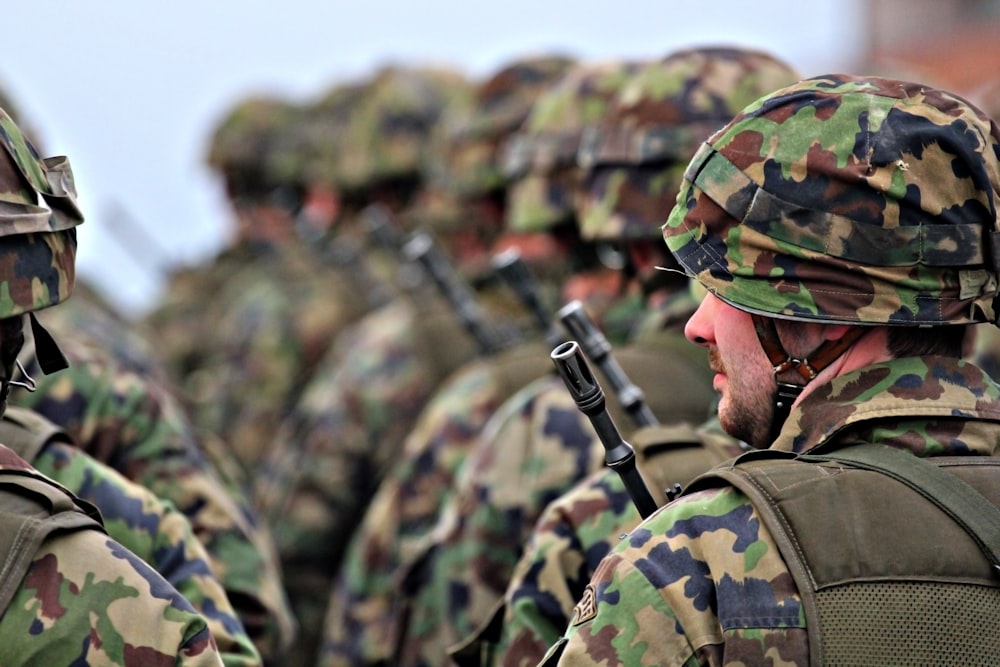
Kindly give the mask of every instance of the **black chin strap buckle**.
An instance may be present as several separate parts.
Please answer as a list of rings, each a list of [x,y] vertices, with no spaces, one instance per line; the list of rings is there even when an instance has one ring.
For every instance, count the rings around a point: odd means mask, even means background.
[[[804,389],[804,385],[793,385],[785,382],[777,381],[777,388],[774,400],[774,414],[772,415],[770,439],[772,444],[775,441],[792,409],[792,406],[801,394]]]

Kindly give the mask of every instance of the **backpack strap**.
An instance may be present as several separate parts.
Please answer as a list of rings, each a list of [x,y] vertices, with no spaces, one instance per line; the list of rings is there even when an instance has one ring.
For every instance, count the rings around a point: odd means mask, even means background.
[[[31,470],[0,470],[0,615],[6,609],[20,588],[24,577],[34,560],[38,550],[45,539],[56,532],[63,533],[84,529],[94,529],[104,532],[97,510],[52,481]]]
[[[8,405],[0,420],[0,443],[7,446],[29,463],[33,463],[38,455],[47,444],[54,439],[58,439],[63,442],[71,443],[72,439],[63,429],[35,411],[29,409]]]
[[[820,455],[803,455],[798,458],[805,461],[838,461],[886,475],[908,486],[946,513],[961,526],[976,543],[1000,576],[1000,510],[973,487],[938,466],[907,451],[885,445],[869,443],[858,443]]]

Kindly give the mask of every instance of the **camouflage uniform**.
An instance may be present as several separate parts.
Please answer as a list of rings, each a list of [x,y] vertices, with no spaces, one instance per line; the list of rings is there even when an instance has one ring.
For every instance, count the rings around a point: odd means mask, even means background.
[[[247,635],[211,565],[209,555],[194,534],[188,519],[170,503],[165,502],[143,487],[131,482],[77,448],[67,435],[50,422],[31,412],[10,406],[3,416],[2,441],[31,463],[34,468],[80,498],[91,503],[100,510],[103,526],[110,537],[147,563],[169,582],[206,620],[225,665],[249,667],[262,664],[259,653]]]
[[[682,266],[712,293],[705,303],[734,310],[746,319],[766,320],[775,314],[798,322],[862,324],[846,328],[883,336],[846,369],[823,365],[782,423],[779,397],[771,408],[780,428],[769,449],[755,453],[774,475],[805,464],[830,481],[837,496],[826,513],[812,503],[814,486],[794,485],[787,498],[804,504],[824,530],[823,536],[803,536],[799,549],[816,558],[805,571],[814,576],[830,567],[840,568],[840,583],[827,584],[831,593],[903,581],[920,574],[920,586],[907,585],[905,601],[889,623],[874,622],[887,611],[873,590],[870,604],[855,607],[840,632],[824,634],[825,643],[815,635],[817,592],[803,587],[802,564],[756,500],[729,484],[710,484],[667,505],[636,528],[599,567],[578,605],[564,639],[550,651],[546,664],[818,664],[825,652],[844,650],[838,639],[851,635],[852,664],[970,664],[992,662],[996,641],[981,629],[998,615],[996,578],[953,563],[971,553],[979,555],[970,537],[948,519],[943,524],[953,533],[928,535],[907,485],[891,484],[877,473],[875,496],[856,497],[842,486],[861,471],[852,463],[780,462],[780,452],[828,453],[831,457],[853,443],[881,443],[877,458],[900,460],[922,469],[941,456],[950,456],[957,475],[964,458],[994,456],[1000,432],[1000,387],[979,369],[958,359],[966,324],[995,321],[998,266],[985,236],[996,229],[995,203],[1000,192],[1000,137],[994,124],[954,94],[894,80],[827,74],[774,92],[749,106],[696,153],[663,236]],[[931,581],[939,586],[974,584],[981,597],[974,622],[966,611],[941,617],[942,603],[963,606],[973,588],[951,603],[929,594]],[[900,327],[934,327],[922,332],[950,337],[941,354],[890,351],[903,344],[922,345]],[[897,563],[891,575],[865,556],[889,534]],[[749,460],[726,465],[717,474],[754,469]],[[793,383],[785,368],[774,364],[775,385]],[[831,360],[822,344],[801,363]],[[769,333],[755,321],[751,328],[767,351]],[[999,504],[988,490],[978,487],[993,505]],[[924,549],[920,558],[899,558]]]
[[[353,662],[373,663],[388,656],[396,630],[399,576],[435,523],[438,512],[453,489],[455,475],[490,414],[521,386],[552,370],[546,360],[549,351],[531,341],[489,358],[474,360],[454,373],[430,400],[403,446],[402,459],[383,481],[345,557],[345,564],[335,583],[335,591],[327,619],[322,664]],[[508,183],[506,229],[516,232],[544,231],[573,221],[574,211],[576,149],[581,131],[622,76],[620,66],[597,67],[589,78],[568,73],[569,80],[556,94],[531,88],[516,87],[526,116],[523,132],[510,135],[505,141],[502,162]],[[462,181],[464,198],[495,190],[495,176],[484,177],[477,190],[468,176]],[[489,136],[508,134],[512,115],[508,110]],[[479,136],[485,138],[486,121],[478,119]],[[548,282],[539,286],[543,294],[553,288]],[[565,102],[569,97],[581,103],[577,108]],[[492,80],[482,86],[496,94]],[[488,107],[477,111],[488,118]],[[479,173],[494,173],[484,168]]]
[[[767,54],[750,50],[709,47],[678,51],[645,66],[622,90],[603,123],[592,131],[580,154],[587,167],[587,191],[583,201],[583,234],[589,237],[630,243],[642,239],[661,245],[661,213],[675,200],[680,180],[680,156],[690,156],[715,124],[724,122],[755,98],[798,77],[788,65]],[[553,503],[537,526],[505,594],[504,620],[501,629],[495,621],[491,629],[499,644],[491,655],[507,665],[538,663],[548,646],[559,636],[597,561],[622,534],[640,521],[639,513],[627,497],[618,475],[608,470],[582,482]],[[687,481],[724,458],[740,452],[730,438],[684,435],[687,429],[651,427],[633,434],[639,468],[656,492]],[[651,293],[673,289],[667,282]],[[606,490],[612,495],[601,499],[599,491]],[[676,266],[664,260],[657,265]]]
[[[657,211],[665,210],[675,197],[679,178],[678,157],[693,152],[698,141],[754,97],[749,91],[767,90],[765,81],[793,81],[789,68],[766,57],[764,67],[753,61],[756,56],[735,50],[706,50],[678,52],[658,63],[643,66],[622,85],[597,125],[589,127],[580,145],[580,160],[586,170],[580,216],[581,234],[585,239],[636,242],[659,237]],[[559,460],[574,454],[584,461],[583,439],[562,449],[539,447],[547,435],[534,429],[562,432],[560,425],[540,417],[548,413],[522,407],[510,412],[530,430],[520,436],[525,444],[485,436],[469,465],[481,466],[468,474],[473,483],[456,498],[458,518],[434,547],[429,587],[419,595],[418,603],[428,606],[413,614],[423,619],[441,618],[433,599],[447,600],[445,613],[452,643],[488,623],[495,613],[523,544],[545,505],[595,469],[560,465]],[[684,399],[661,397],[655,413],[663,422],[702,421],[708,414],[712,395],[706,358],[680,336],[679,327],[695,307],[681,281],[652,285],[645,320],[636,325],[640,332],[620,354],[624,364],[633,364],[633,381],[640,387],[655,387],[666,377],[686,387]],[[440,634],[421,657],[423,663],[433,664],[443,644]],[[593,433],[585,417],[578,416],[570,431]],[[742,97],[731,92],[735,71],[743,75]],[[529,483],[524,478],[543,468],[548,472]],[[509,452],[533,451],[523,462]],[[471,566],[461,564],[471,554],[477,554]],[[598,442],[589,460],[604,450]],[[433,620],[421,620],[423,626],[432,627]],[[545,391],[566,390],[557,384]],[[544,408],[546,399],[538,396],[538,405]],[[464,653],[470,646],[453,646]]]
[[[535,521],[549,502],[604,464],[604,449],[588,420],[579,410],[560,379],[548,377],[529,384],[510,398],[492,415],[457,476],[456,489],[445,504],[434,530],[408,575],[416,583],[404,649],[404,664],[440,664],[447,650],[490,618]],[[685,378],[686,394],[650,404],[652,411],[665,421],[704,421],[712,398],[704,356],[677,354],[681,340],[675,326],[694,308],[692,302],[681,299],[670,304],[678,313],[656,313],[662,320],[654,335],[619,351],[615,357],[638,386],[651,386],[662,376]],[[616,405],[609,406],[618,424],[626,423],[626,414]]]
[[[5,477],[3,502],[4,534],[11,538],[6,544],[2,623],[0,632],[7,639],[0,648],[0,660],[5,664],[75,664],[128,665],[171,664],[218,665],[222,662],[206,622],[170,584],[136,556],[103,534],[98,511],[30,468],[25,461],[4,446],[0,452]],[[83,219],[76,205],[72,174],[67,158],[42,158],[6,114],[0,111],[0,134],[3,140],[2,180],[4,193],[5,225],[0,263],[7,268],[2,284],[3,336],[0,354],[4,374],[1,400],[5,407],[16,364],[23,341],[24,320],[28,319],[37,340],[42,367],[49,373],[66,365],[57,348],[35,317],[34,312],[65,301],[72,289],[75,275],[76,227]]]
[[[314,661],[332,580],[348,541],[380,480],[398,455],[402,441],[428,396],[447,374],[476,354],[475,342],[434,287],[425,279],[369,313],[343,331],[315,366],[311,379],[302,389],[298,401],[284,420],[256,484],[256,500],[276,536],[288,593],[302,626],[302,638],[296,648],[296,659],[303,664]],[[419,182],[428,133],[452,95],[461,95],[462,82],[446,71],[390,68],[379,73],[365,89],[349,124],[349,136],[341,147],[349,166],[337,167],[338,183],[351,198],[370,197],[394,214],[409,201]],[[378,281],[386,264],[377,251],[366,250],[365,259]],[[391,260],[398,267],[398,255]]]
[[[496,646],[480,644],[471,648],[479,652],[477,659],[481,664],[536,665],[567,627],[575,605],[601,560],[640,522],[641,518],[619,475],[612,470],[601,470],[591,475],[548,505],[537,522],[511,578],[504,599],[502,627],[490,627],[487,632],[495,637]],[[642,427],[630,435],[629,440],[635,450],[637,466],[655,499],[662,505],[665,491],[690,479],[712,466],[745,451],[738,442],[723,433],[705,429],[696,430],[688,425]]]
[[[34,552],[25,572],[11,566],[12,554],[7,554],[5,581],[12,584],[4,596],[5,611],[0,622],[0,634],[6,639],[0,647],[0,662],[13,665],[63,665],[76,664],[145,667],[152,664],[203,666],[224,664],[206,622],[182,595],[145,562],[103,532],[97,511],[38,473],[8,449],[0,445],[0,474],[5,478],[2,499],[5,521],[17,521],[19,511],[12,499],[16,497],[35,524],[37,543],[29,538],[20,544]],[[46,535],[39,530],[50,514],[63,528]],[[46,494],[60,505],[44,506]],[[16,491],[22,486],[31,490],[24,496]],[[48,495],[40,490],[49,486]]]
[[[228,453],[215,448],[210,459],[201,448],[179,403],[157,380],[130,369],[104,343],[108,334],[90,340],[87,327],[75,328],[84,318],[72,301],[42,314],[58,338],[71,366],[55,375],[39,376],[31,340],[20,357],[28,372],[37,376],[36,392],[14,389],[11,400],[35,411],[63,428],[83,451],[177,507],[186,516],[210,556],[213,570],[223,585],[246,630],[266,661],[277,658],[292,639],[295,625],[282,586],[274,545],[265,526],[258,525],[257,517],[238,481],[224,473],[233,466],[219,459]],[[65,320],[60,316],[67,309],[76,313]]]

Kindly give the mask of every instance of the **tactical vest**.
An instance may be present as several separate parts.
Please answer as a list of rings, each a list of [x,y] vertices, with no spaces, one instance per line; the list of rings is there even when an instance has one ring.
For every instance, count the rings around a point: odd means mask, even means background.
[[[771,533],[800,593],[806,621],[811,665],[952,665],[995,664],[1000,656],[1000,480],[1000,458],[975,456],[919,458],[906,451],[882,445],[856,444],[829,453],[801,455],[767,450],[752,452],[702,475],[688,487],[689,491],[731,484],[748,496]]]
[[[98,510],[89,503],[76,497],[53,481],[26,467],[20,469],[15,465],[24,461],[6,461],[0,472],[0,616],[4,612],[18,590],[40,546],[49,535],[58,532],[64,533],[85,529],[95,529],[104,532]],[[42,450],[42,446],[61,430],[34,412],[12,407],[8,407],[0,422],[0,442],[29,462]],[[8,452],[0,453],[0,457],[15,458]]]

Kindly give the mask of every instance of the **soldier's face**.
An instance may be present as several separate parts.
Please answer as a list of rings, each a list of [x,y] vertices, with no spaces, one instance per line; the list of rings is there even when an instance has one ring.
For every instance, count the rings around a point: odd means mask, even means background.
[[[770,445],[768,436],[773,408],[772,400],[776,387],[771,366],[757,338],[750,315],[729,305],[712,294],[707,294],[685,327],[685,335],[689,340],[708,349],[710,364],[715,373],[712,386],[720,395],[718,414],[721,425],[727,433],[755,447],[764,448]]]

